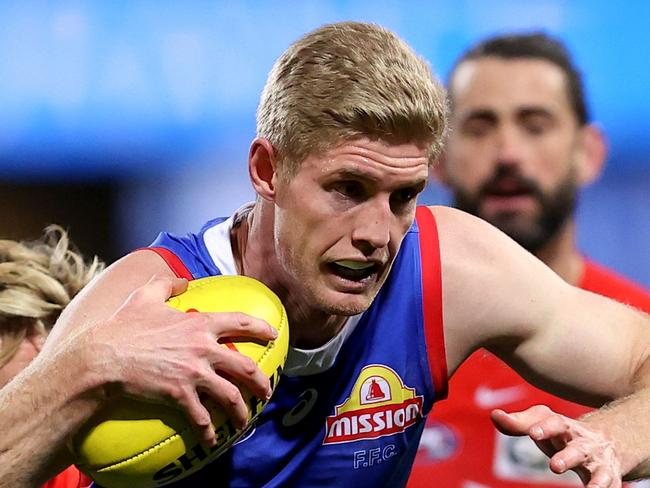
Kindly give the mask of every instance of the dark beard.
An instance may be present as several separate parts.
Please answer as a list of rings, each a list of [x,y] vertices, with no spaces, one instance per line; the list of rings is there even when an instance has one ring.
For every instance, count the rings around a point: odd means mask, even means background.
[[[493,177],[480,188],[478,194],[470,194],[458,188],[453,189],[454,206],[457,208],[484,219],[504,232],[530,252],[536,253],[542,249],[556,234],[573,213],[576,207],[578,187],[575,177],[574,171],[570,171],[566,178],[550,193],[544,193],[535,182],[522,176],[519,171],[510,167],[500,166]],[[489,216],[480,215],[480,205],[487,194],[491,193],[491,189],[497,186],[502,178],[508,178],[517,182],[517,186],[527,192],[540,203],[540,214],[532,220],[515,212],[502,212]]]

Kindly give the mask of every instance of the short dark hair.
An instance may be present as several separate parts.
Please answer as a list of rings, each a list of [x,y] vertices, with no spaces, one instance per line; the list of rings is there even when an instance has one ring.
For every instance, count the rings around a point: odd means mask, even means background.
[[[589,110],[585,99],[582,76],[576,67],[567,48],[560,40],[542,32],[533,33],[500,35],[488,38],[469,48],[455,63],[450,73],[448,80],[451,95],[451,82],[456,71],[463,62],[488,57],[496,57],[506,59],[531,58],[549,61],[559,67],[566,76],[568,96],[574,113],[580,125],[588,123],[590,119]]]

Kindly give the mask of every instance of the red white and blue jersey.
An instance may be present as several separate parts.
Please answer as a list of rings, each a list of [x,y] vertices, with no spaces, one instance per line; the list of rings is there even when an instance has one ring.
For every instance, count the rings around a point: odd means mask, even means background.
[[[198,472],[170,485],[174,487],[367,487],[397,487],[405,485],[416,453],[426,417],[434,402],[445,396],[447,376],[443,342],[440,263],[438,238],[434,217],[426,207],[419,207],[416,221],[408,232],[385,284],[367,311],[350,319],[340,334],[317,351],[290,350],[285,370],[271,400],[247,435],[215,461]],[[164,258],[177,275],[192,279],[236,272],[229,237],[233,218],[211,220],[198,234],[176,237],[163,232],[150,247]],[[169,472],[172,479],[183,471],[180,464]],[[300,367],[292,367],[292,361],[300,363]]]

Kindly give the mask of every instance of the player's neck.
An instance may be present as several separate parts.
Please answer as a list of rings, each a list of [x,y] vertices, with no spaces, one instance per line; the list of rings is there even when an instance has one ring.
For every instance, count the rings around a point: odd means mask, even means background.
[[[237,221],[231,230],[231,246],[236,267],[239,274],[251,277],[260,280],[273,289],[274,285],[272,278],[274,274],[274,270],[277,266],[272,240],[264,239],[268,232],[268,225],[269,219],[262,216],[264,206],[256,203],[251,210]]]
[[[258,204],[234,226],[231,232],[231,245],[238,273],[260,280],[276,293],[286,308],[291,330],[291,346],[307,349],[316,348],[326,343],[339,332],[344,325],[347,317],[331,315],[307,306],[303,298],[291,290],[275,255],[273,233],[273,216],[264,214],[273,210],[263,204]]]
[[[578,285],[583,274],[584,260],[577,247],[576,238],[576,227],[574,219],[569,219],[559,230],[536,255],[552,269],[562,278],[569,283],[573,285]]]
[[[311,307],[307,307],[304,300],[298,298],[293,294],[288,294],[282,299],[287,311],[291,334],[290,339],[290,344],[295,347],[302,349],[314,349],[322,346],[328,342],[339,333],[346,323],[348,317],[329,314]]]

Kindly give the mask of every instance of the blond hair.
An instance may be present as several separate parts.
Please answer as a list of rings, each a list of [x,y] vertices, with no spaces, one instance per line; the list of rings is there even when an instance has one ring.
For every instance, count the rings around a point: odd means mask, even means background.
[[[56,225],[49,225],[41,239],[31,242],[19,242],[11,240],[0,240],[0,368],[6,364],[17,351],[24,338],[33,333],[45,335],[50,331],[60,313],[73,297],[78,292],[96,275],[104,268],[104,264],[95,257],[88,263],[73,249],[65,230]]]
[[[300,164],[307,156],[320,154],[342,141],[363,137],[383,140],[390,143],[414,143],[427,147],[430,161],[434,161],[441,150],[447,126],[447,101],[444,89],[433,75],[426,61],[416,54],[407,44],[391,32],[377,25],[354,22],[342,22],[321,27],[298,40],[285,51],[273,66],[261,96],[257,114],[257,135],[269,140],[275,148],[280,161],[286,164],[284,170],[287,175],[295,174]]]

